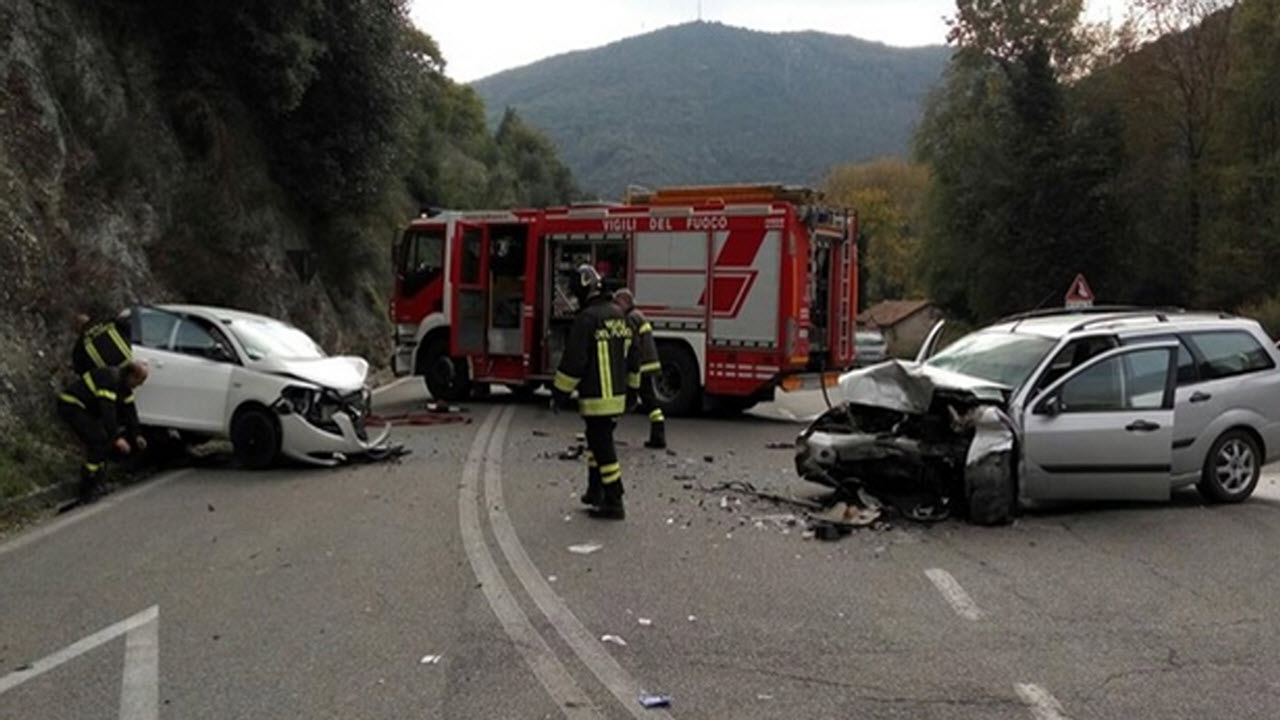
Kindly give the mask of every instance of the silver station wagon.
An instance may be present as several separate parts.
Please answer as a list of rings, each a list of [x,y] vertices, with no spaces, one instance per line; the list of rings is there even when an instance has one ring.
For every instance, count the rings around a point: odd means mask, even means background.
[[[1007,523],[1023,501],[1080,499],[1167,500],[1172,489],[1194,484],[1208,502],[1241,502],[1253,492],[1263,465],[1280,458],[1280,352],[1257,322],[1221,314],[1133,308],[1098,308],[1089,310],[1040,312],[1011,317],[966,336],[933,355],[941,327],[935,327],[914,363],[891,361],[845,374],[840,381],[842,402],[814,421],[797,439],[797,470],[805,479],[838,488],[934,496],[979,524]]]

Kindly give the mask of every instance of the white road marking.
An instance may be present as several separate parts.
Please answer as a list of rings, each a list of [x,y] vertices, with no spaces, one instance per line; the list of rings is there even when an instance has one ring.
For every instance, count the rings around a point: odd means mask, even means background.
[[[972,621],[978,620],[983,614],[971,598],[949,572],[938,568],[926,569],[925,574],[937,588],[958,615],[963,618]]]
[[[479,510],[480,470],[485,454],[485,448],[499,411],[495,408],[490,411],[477,433],[464,465],[459,503],[460,531],[466,553],[488,603],[524,660],[566,718],[586,720],[603,720],[603,716],[577,684],[543,638],[536,630],[506,584],[484,539]]]
[[[168,473],[130,489],[111,495],[85,508],[74,510],[58,519],[22,534],[0,545],[0,556],[18,549],[91,517],[127,500],[160,487],[192,471],[191,467]]]
[[[514,405],[504,409],[502,418],[490,439],[484,478],[486,502],[491,528],[512,570],[531,598],[583,663],[635,718],[656,718],[671,720],[667,710],[643,708],[636,700],[642,689],[638,683],[613,657],[552,589],[526,552],[505,509],[501,484],[501,466],[503,446],[507,428],[515,412]]]
[[[153,620],[127,633],[125,637],[126,646],[121,688],[120,720],[156,720],[158,716],[159,650],[158,619]]]
[[[158,606],[153,606],[145,610],[88,636],[31,664],[27,669],[16,671],[0,678],[0,695],[62,664],[102,645],[118,637],[150,623],[154,623],[158,618]]]
[[[1035,720],[1069,720],[1061,704],[1049,692],[1038,685],[1020,683],[1015,685],[1015,690],[1024,703],[1028,706]]]

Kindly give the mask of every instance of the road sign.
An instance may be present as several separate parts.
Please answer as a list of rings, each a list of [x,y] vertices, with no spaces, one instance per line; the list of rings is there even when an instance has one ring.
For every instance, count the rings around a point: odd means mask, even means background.
[[[1093,306],[1094,296],[1093,292],[1083,274],[1077,274],[1069,288],[1064,298],[1064,304],[1066,308],[1084,308]]]

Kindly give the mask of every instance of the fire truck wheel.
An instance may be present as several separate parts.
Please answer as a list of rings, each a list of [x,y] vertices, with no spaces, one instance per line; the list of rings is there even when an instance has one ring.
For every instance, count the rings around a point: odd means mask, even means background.
[[[448,355],[448,338],[443,336],[431,341],[420,353],[417,360],[416,373],[423,376],[430,394],[434,399],[452,402],[462,401],[468,398],[471,389],[466,366]]]
[[[666,342],[658,344],[658,352],[662,368],[656,383],[656,396],[665,414],[675,416],[685,416],[694,414],[701,406],[701,389],[697,361],[687,347],[677,343]]]

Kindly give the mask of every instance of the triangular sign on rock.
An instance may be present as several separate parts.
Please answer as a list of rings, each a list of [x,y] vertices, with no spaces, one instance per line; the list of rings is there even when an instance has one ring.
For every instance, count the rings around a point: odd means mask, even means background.
[[[1095,296],[1083,274],[1077,274],[1069,288],[1064,298],[1066,308],[1073,308],[1088,307],[1092,306]]]

